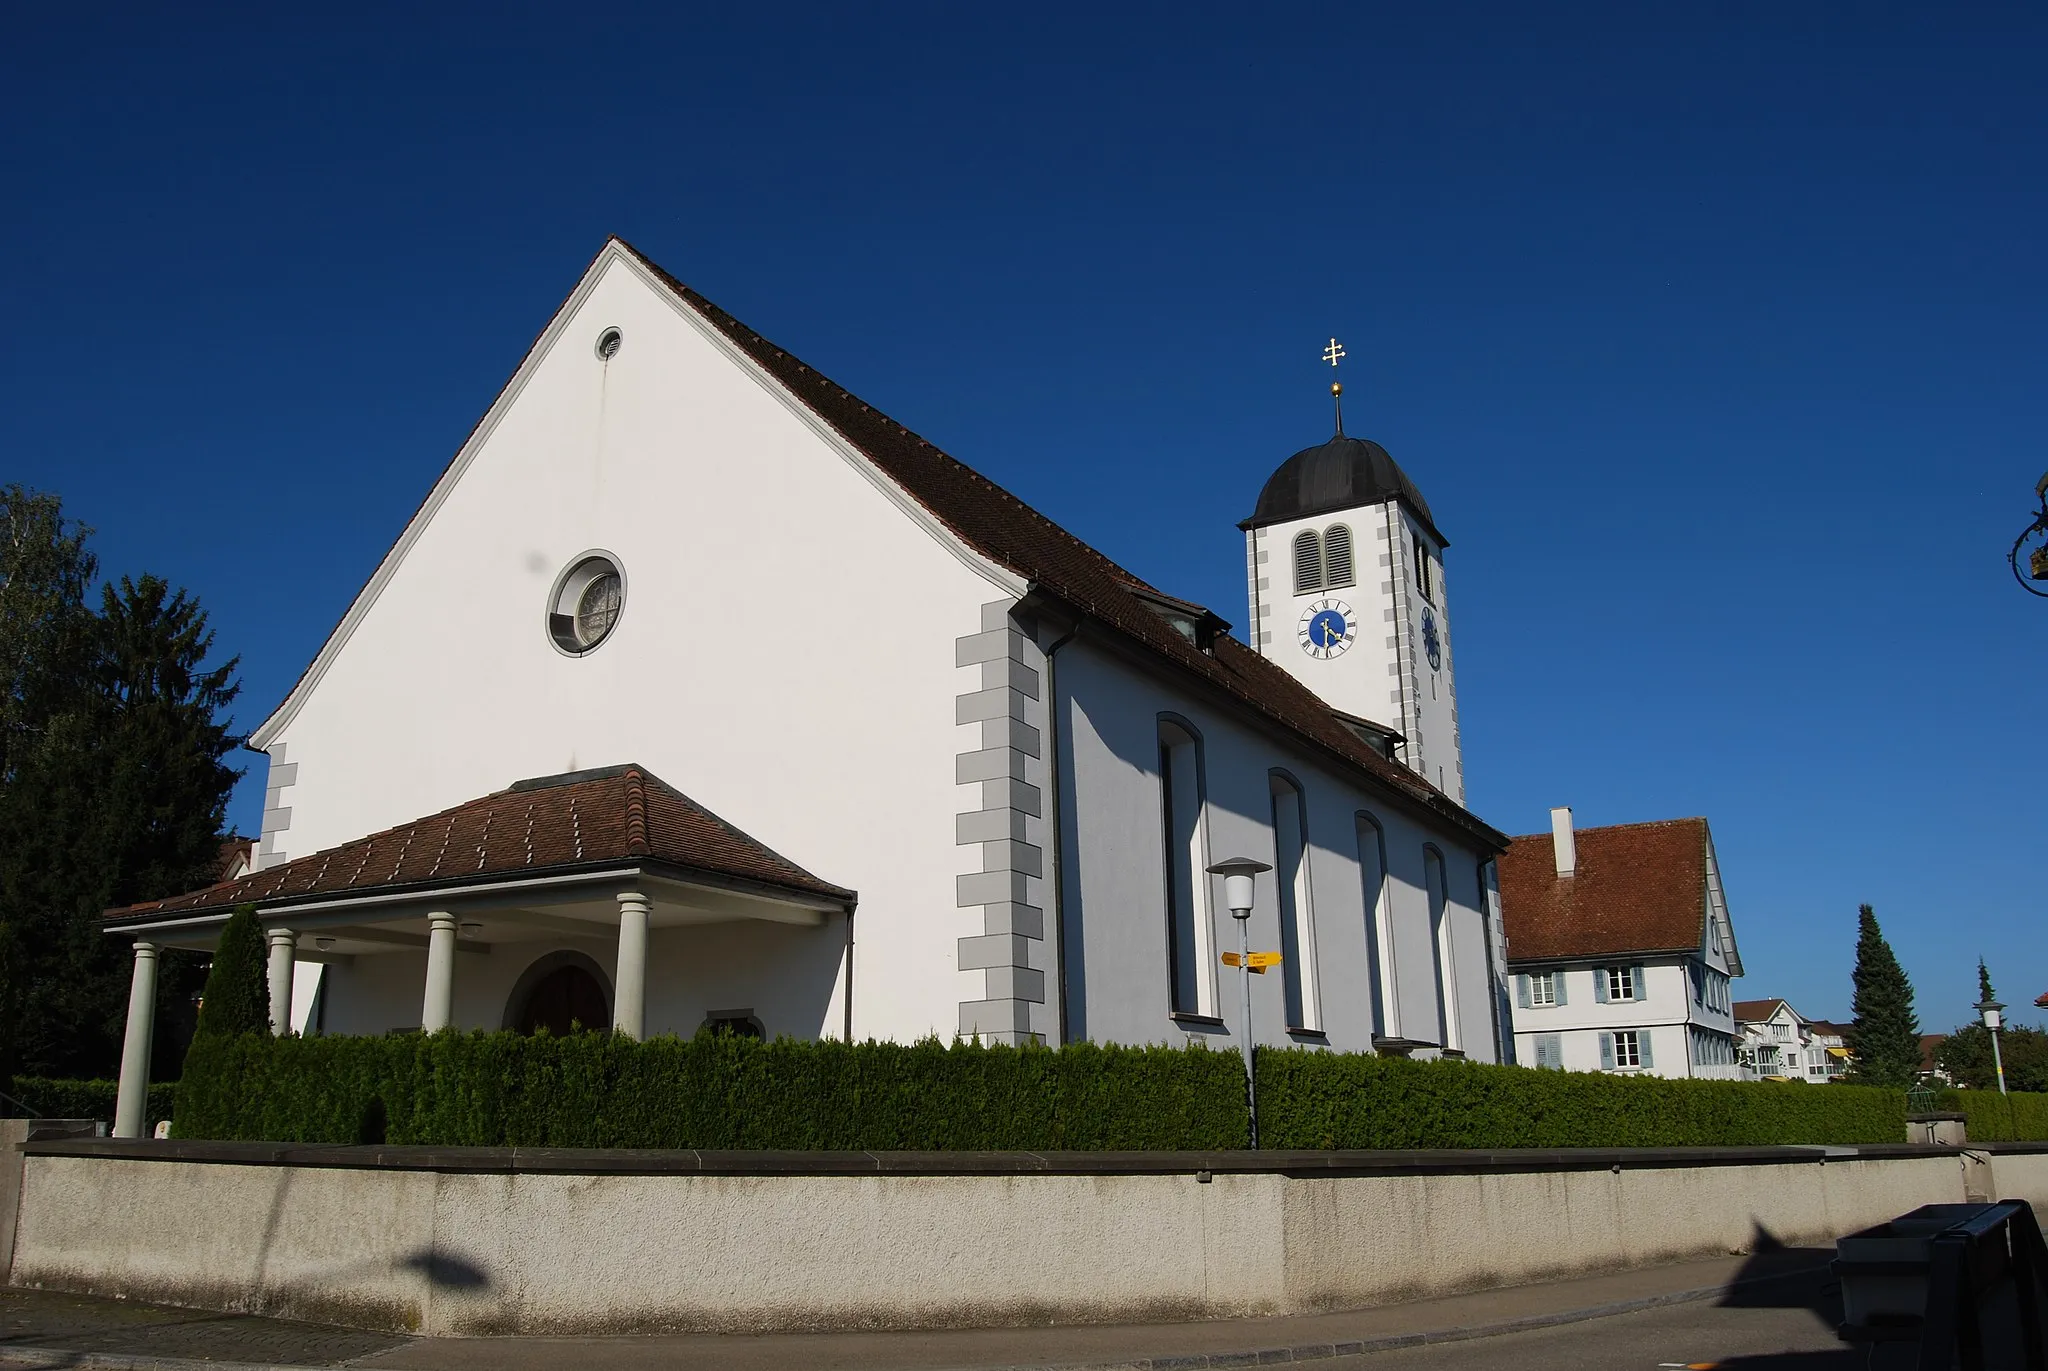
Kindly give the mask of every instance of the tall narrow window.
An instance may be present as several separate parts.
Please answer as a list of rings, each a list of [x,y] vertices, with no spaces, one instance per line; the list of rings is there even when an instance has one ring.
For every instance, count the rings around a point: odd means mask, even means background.
[[[1294,566],[1294,590],[1296,595],[1312,593],[1322,588],[1324,583],[1322,550],[1320,538],[1314,530],[1305,530],[1296,537],[1293,544]]]
[[[1322,1031],[1304,796],[1298,786],[1285,774],[1273,773],[1270,782],[1276,856],[1275,875],[1278,893],[1287,1022],[1286,1028],[1313,1033]]]
[[[1209,910],[1205,828],[1202,817],[1202,779],[1199,741],[1188,727],[1171,719],[1159,721],[1159,742],[1167,961],[1170,1009],[1173,1013],[1215,1016],[1214,946]]]
[[[1329,527],[1324,534],[1324,587],[1331,589],[1349,587],[1355,584],[1351,531],[1347,525],[1337,524]]]
[[[1430,914],[1430,925],[1437,959],[1438,999],[1442,1047],[1448,1051],[1462,1051],[1462,1043],[1458,1010],[1455,953],[1449,914],[1444,861],[1434,846],[1425,849],[1425,876]]]
[[[1402,1033],[1397,992],[1396,966],[1383,829],[1370,815],[1359,813],[1356,821],[1358,852],[1361,874],[1366,941],[1373,974],[1373,1029],[1375,1037],[1398,1038]]]
[[[1431,556],[1429,546],[1418,536],[1414,541],[1416,583],[1424,599],[1433,603],[1433,598]]]

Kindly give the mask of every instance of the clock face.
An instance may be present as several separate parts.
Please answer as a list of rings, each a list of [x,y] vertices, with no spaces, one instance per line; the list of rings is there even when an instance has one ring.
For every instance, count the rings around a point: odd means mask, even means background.
[[[1433,670],[1440,670],[1442,662],[1442,650],[1436,622],[1431,611],[1424,608],[1421,619],[1421,631],[1426,656]]]
[[[1342,654],[1351,645],[1356,632],[1356,623],[1351,607],[1339,600],[1324,599],[1312,603],[1303,614],[1298,629],[1298,638],[1305,652],[1312,657],[1327,660]]]

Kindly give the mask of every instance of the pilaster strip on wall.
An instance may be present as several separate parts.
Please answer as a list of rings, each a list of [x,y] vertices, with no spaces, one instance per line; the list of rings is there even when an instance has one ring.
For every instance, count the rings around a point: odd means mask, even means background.
[[[1389,553],[1386,560],[1390,583],[1382,587],[1392,595],[1397,639],[1394,672],[1397,678],[1402,732],[1405,736],[1404,762],[1410,769],[1427,778],[1420,722],[1419,682],[1416,674],[1410,591],[1411,582],[1405,521],[1398,500],[1384,503]]]
[[[288,744],[278,741],[267,750],[268,765],[261,835],[252,865],[255,871],[282,864],[290,858],[277,845],[291,825],[291,808],[284,803],[284,792],[296,784],[297,763],[285,761]]]
[[[974,745],[956,754],[955,785],[970,787],[956,816],[956,844],[974,852],[968,868],[956,878],[956,906],[975,918],[956,943],[958,971],[978,978],[978,996],[959,1001],[959,1034],[1012,1045],[1046,1037],[1052,1023],[1046,997],[1044,893],[1047,882],[1044,783],[1047,773],[1044,743],[1048,703],[1042,696],[1044,659],[1031,635],[1010,616],[1016,602],[1005,598],[982,606],[980,632],[956,638],[956,667],[975,672],[955,701],[955,724],[976,729]]]

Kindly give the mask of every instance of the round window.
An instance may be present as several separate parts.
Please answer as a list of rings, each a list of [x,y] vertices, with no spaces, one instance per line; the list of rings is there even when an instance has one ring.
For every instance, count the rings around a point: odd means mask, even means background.
[[[617,560],[609,553],[593,552],[576,559],[558,579],[550,598],[547,622],[549,636],[557,648],[571,655],[582,655],[596,648],[614,631],[622,612],[626,586]]]

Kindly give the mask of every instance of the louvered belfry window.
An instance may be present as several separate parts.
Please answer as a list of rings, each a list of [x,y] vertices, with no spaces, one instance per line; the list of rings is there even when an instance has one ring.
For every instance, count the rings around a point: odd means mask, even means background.
[[[1353,586],[1355,580],[1353,566],[1352,535],[1348,525],[1337,524],[1329,527],[1324,534],[1325,587],[1333,589]]]
[[[1293,546],[1294,562],[1294,590],[1297,595],[1308,594],[1321,589],[1324,583],[1321,541],[1315,530],[1305,530],[1295,538]]]

